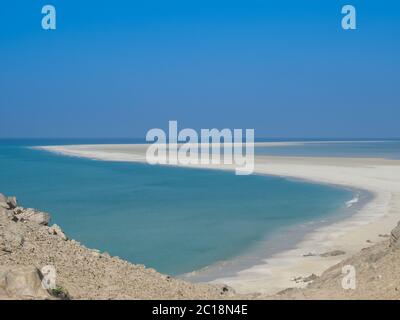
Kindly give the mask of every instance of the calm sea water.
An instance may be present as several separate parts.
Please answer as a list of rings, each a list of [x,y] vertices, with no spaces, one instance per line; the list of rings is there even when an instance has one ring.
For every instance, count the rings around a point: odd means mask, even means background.
[[[238,176],[228,172],[174,168],[130,163],[97,161],[62,156],[28,148],[35,145],[98,143],[116,143],[133,142],[125,140],[0,140],[0,192],[17,196],[21,205],[40,209],[51,213],[53,223],[59,224],[69,236],[92,248],[97,248],[136,263],[141,263],[165,273],[176,275],[196,270],[223,260],[231,259],[244,253],[269,237],[273,237],[289,226],[294,226],[334,215],[345,207],[345,203],[353,197],[352,191],[321,185],[264,176]]]
[[[262,147],[255,148],[255,153],[258,154],[272,155],[295,156],[341,157],[374,157],[392,159],[400,159],[400,140],[382,140],[380,141],[343,141],[339,142],[329,141],[320,141],[306,142],[302,144],[286,146]]]

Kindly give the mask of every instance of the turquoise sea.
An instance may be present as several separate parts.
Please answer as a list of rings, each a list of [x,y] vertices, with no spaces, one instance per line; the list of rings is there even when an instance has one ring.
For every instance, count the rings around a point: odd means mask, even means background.
[[[256,154],[291,156],[302,156],[335,157],[372,157],[392,159],[400,159],[400,140],[376,140],[370,139],[368,140],[362,140],[354,141],[350,140],[338,141],[326,141],[322,140],[318,141],[293,141],[299,143],[298,145],[266,147],[259,147],[255,149]]]
[[[40,209],[51,213],[53,223],[58,223],[69,236],[92,248],[96,248],[169,274],[178,275],[200,269],[213,264],[240,256],[269,239],[285,239],[284,233],[286,229],[350,213],[345,203],[352,199],[356,191],[281,178],[265,176],[237,176],[232,173],[207,170],[186,169],[119,162],[108,162],[62,156],[29,148],[30,146],[47,145],[98,143],[132,143],[140,140],[85,140],[81,139],[71,140],[0,140],[0,193],[17,196],[21,205]]]

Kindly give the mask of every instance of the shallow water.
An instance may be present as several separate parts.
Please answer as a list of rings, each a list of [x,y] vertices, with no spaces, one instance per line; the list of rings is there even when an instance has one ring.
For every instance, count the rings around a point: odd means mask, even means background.
[[[59,224],[69,236],[92,248],[97,248],[136,263],[141,263],[165,273],[176,275],[200,269],[219,261],[232,259],[258,246],[266,237],[275,235],[289,227],[299,225],[329,217],[346,208],[346,202],[353,198],[353,192],[329,186],[264,176],[237,176],[232,173],[209,170],[184,169],[131,163],[95,161],[86,159],[67,157],[27,148],[32,145],[76,143],[94,143],[94,141],[36,140],[0,140],[0,192],[10,195],[17,195],[21,205],[40,209],[51,213],[53,223]],[[118,143],[122,141],[103,141],[95,140],[99,143]]]
[[[327,157],[368,157],[392,159],[400,159],[400,140],[382,140],[380,141],[341,141],[337,142],[333,141],[317,141],[301,143],[296,145],[284,146],[262,147],[255,147],[255,154],[269,155],[292,156],[304,156]]]

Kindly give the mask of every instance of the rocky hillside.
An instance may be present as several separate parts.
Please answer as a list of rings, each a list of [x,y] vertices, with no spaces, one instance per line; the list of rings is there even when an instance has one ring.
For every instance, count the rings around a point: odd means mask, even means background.
[[[172,278],[140,265],[135,265],[116,257],[85,247],[78,242],[68,238],[57,225],[48,226],[50,219],[49,214],[31,209],[19,208],[15,197],[6,197],[0,193],[0,299],[153,299],[216,299],[231,298],[235,296],[233,291],[228,287],[200,284],[193,284]],[[43,289],[42,283],[43,275],[41,271],[43,266],[54,266],[56,273],[56,286],[47,290]]]
[[[271,298],[286,299],[396,299],[400,299],[400,223],[392,231],[387,240],[375,244],[362,250],[355,255],[328,269],[319,277],[313,275],[313,280],[305,289],[288,289]],[[355,288],[343,289],[342,282],[346,274],[343,273],[343,266],[353,266],[355,271]]]

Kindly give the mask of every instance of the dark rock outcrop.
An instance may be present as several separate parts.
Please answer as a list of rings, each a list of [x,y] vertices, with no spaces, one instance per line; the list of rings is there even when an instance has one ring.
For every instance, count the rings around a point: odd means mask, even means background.
[[[397,226],[391,231],[390,238],[390,247],[395,248],[400,248],[400,221]]]

